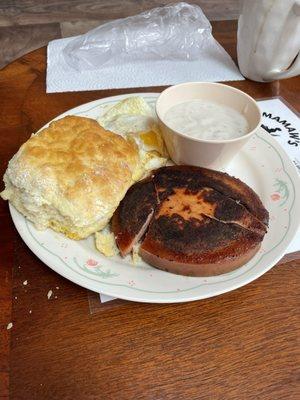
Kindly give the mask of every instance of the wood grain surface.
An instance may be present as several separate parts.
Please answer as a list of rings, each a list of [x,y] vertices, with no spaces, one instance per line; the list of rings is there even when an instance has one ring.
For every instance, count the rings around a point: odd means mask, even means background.
[[[22,25],[29,24],[56,23],[66,21],[87,20],[91,19],[104,20],[122,18],[139,13],[152,8],[166,5],[173,2],[169,0],[100,0],[22,0],[6,1],[0,0],[0,26]],[[236,19],[239,13],[239,0],[193,0],[192,4],[198,4],[206,15],[209,20],[225,20]]]
[[[13,26],[7,27],[0,27],[0,69],[6,65],[12,60],[22,56],[22,55],[45,45],[50,41],[56,39],[61,38],[61,34],[60,25],[57,23],[50,23],[52,24],[34,25]]]
[[[90,313],[87,291],[59,276],[39,261],[18,236],[11,221],[6,202],[0,201],[0,257],[1,262],[0,275],[0,399],[21,400],[130,399],[186,399],[191,400],[230,399],[297,400],[300,392],[299,372],[300,358],[299,345],[300,331],[299,298],[300,266],[299,253],[290,256],[256,281],[235,291],[203,301],[172,305],[141,304],[121,301],[117,307],[105,308],[94,314]],[[52,118],[72,107],[103,97],[137,90],[118,90],[49,94],[45,93],[46,48],[42,48],[24,56],[0,71],[0,173],[2,177],[8,161],[22,143],[35,131]],[[265,84],[246,81],[230,83],[257,98],[281,95],[299,111],[300,77],[283,81]],[[235,26],[229,22],[216,22],[214,26],[215,36],[234,57],[235,46]],[[5,329],[10,321],[14,324],[10,330]],[[54,292],[48,301],[47,294],[50,289]],[[150,88],[158,93],[163,88]]]

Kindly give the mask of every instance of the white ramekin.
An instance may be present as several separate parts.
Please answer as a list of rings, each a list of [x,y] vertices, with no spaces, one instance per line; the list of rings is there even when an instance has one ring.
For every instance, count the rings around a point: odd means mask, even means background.
[[[171,158],[177,164],[186,164],[200,166],[215,169],[224,169],[233,158],[250,138],[259,128],[261,124],[261,112],[255,100],[245,93],[235,88],[224,84],[203,82],[190,82],[172,86],[163,91],[158,98],[156,104],[156,111],[164,140]],[[244,115],[248,122],[249,126],[249,132],[238,138],[226,140],[205,140],[191,137],[169,127],[164,121],[165,114],[171,107],[177,104],[196,99],[204,99],[210,101],[214,101],[231,107]]]

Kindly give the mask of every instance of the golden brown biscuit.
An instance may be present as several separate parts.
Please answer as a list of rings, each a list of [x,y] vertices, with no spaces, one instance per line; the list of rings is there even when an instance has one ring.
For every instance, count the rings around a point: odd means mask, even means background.
[[[82,239],[104,227],[107,223],[127,190],[140,175],[140,163],[137,146],[133,142],[129,142],[120,136],[104,129],[93,119],[74,116],[68,116],[53,122],[49,126],[30,138],[19,150],[10,161],[4,177],[6,188],[1,194],[3,198],[8,200],[40,229],[51,227],[57,231],[62,232],[72,239]]]

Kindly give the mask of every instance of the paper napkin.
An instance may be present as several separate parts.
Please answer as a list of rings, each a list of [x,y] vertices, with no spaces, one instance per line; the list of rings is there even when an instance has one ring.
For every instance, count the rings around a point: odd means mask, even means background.
[[[171,85],[189,81],[209,81],[213,82],[220,81],[244,80],[237,67],[229,55],[219,43],[212,36],[203,53],[203,57],[195,61],[167,61],[165,60],[128,63],[103,67],[96,70],[90,70],[82,72],[78,72],[66,63],[62,53],[63,48],[74,38],[69,38],[51,41],[48,46],[47,59],[47,93],[74,91],[99,90],[105,89],[120,88],[150,87],[155,86]]]

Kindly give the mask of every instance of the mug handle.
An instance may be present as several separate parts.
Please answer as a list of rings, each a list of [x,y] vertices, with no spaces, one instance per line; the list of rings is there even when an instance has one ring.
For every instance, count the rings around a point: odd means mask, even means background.
[[[296,76],[300,73],[300,47],[298,53],[296,56],[293,63],[292,63],[291,67],[286,70],[282,71],[283,70],[277,69],[271,70],[268,74],[268,78],[270,78],[273,80],[281,79]],[[298,17],[300,16],[300,2],[296,1],[292,8],[293,13]],[[289,32],[285,32],[285,36],[283,36],[282,40],[288,47],[288,40]]]

